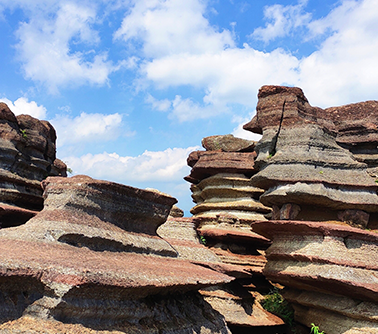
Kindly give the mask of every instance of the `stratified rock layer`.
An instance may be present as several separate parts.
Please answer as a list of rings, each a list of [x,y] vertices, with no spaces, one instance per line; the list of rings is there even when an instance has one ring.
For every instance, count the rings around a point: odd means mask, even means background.
[[[43,206],[42,189],[39,182],[50,175],[59,175],[66,176],[66,167],[64,163],[55,158],[56,149],[55,148],[56,134],[54,129],[50,123],[46,121],[41,121],[28,115],[21,115],[16,117],[11,111],[6,104],[0,102],[0,211],[0,227],[6,227],[20,225],[35,215],[37,211],[41,210]]]
[[[336,220],[346,216],[343,212],[347,210],[356,210],[355,217],[359,216],[358,211],[369,213],[378,212],[378,205],[377,186],[374,179],[367,173],[367,165],[356,160],[354,154],[338,144],[343,136],[337,108],[324,110],[310,106],[302,91],[298,87],[264,86],[260,89],[256,116],[244,128],[264,135],[256,147],[258,154],[255,162],[259,172],[252,177],[252,184],[267,191],[259,198],[263,204],[274,208],[273,217],[278,219]],[[288,209],[287,204],[295,205]],[[358,226],[365,222],[357,222]]]
[[[156,234],[156,228],[165,221],[176,199],[156,192],[143,190],[108,182],[95,180],[82,175],[70,178],[48,178],[44,183],[45,208],[24,225],[0,230],[0,328],[1,332],[36,333],[43,327],[43,333],[65,333],[69,332],[98,333],[109,331],[124,333],[230,333],[223,318],[208,305],[198,293],[198,289],[215,284],[221,284],[231,281],[231,277],[179,258],[177,252],[171,245]]]
[[[294,306],[296,320],[308,326],[315,322],[327,333],[378,333],[378,270],[376,259],[378,255],[378,234],[351,227],[342,223],[294,221],[265,221],[252,224],[254,231],[265,236],[273,241],[272,246],[266,252],[268,262],[264,269],[264,275],[270,280],[288,287],[285,296]]]
[[[208,248],[200,243],[192,218],[181,218],[169,217],[166,223],[159,227],[158,234],[166,240],[178,251],[180,258],[188,259],[192,262],[238,278],[236,281],[220,286],[205,288],[200,290],[201,294],[208,303],[225,317],[228,325],[233,327],[236,333],[242,328],[251,330],[256,333],[266,333],[268,329],[279,331],[284,329],[282,320],[263,309],[259,302],[262,297],[256,290],[268,292],[271,287],[261,274],[262,269],[265,264],[265,258],[260,254],[241,254],[243,239],[251,241],[250,235],[254,235],[257,242],[266,246],[269,242],[264,238],[248,231],[242,235],[241,231],[236,229],[232,230],[224,228],[223,233],[219,233],[219,228],[207,230],[208,234],[202,230],[202,240]],[[239,254],[235,254],[224,248],[225,242],[221,245],[215,241],[218,237],[221,241],[229,238],[234,243],[234,247],[238,248]],[[215,230],[216,236],[211,233]]]

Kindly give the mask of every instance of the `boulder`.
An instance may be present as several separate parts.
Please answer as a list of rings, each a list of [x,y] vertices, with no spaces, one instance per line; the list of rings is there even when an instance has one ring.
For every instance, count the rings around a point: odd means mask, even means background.
[[[123,333],[215,333],[219,334],[230,333],[222,317],[205,302],[197,289],[230,282],[233,278],[178,257],[178,253],[171,245],[156,234],[156,230],[166,219],[176,199],[163,194],[90,178],[86,176],[76,176],[71,178],[49,177],[43,182],[45,203],[44,209],[22,226],[0,229],[0,332],[31,333],[35,332],[54,333],[78,332],[83,333],[101,333],[105,331]]]
[[[202,146],[208,151],[213,151],[234,152],[253,152],[256,142],[249,140],[234,137],[231,133],[227,135],[219,135],[206,137],[202,139]]]

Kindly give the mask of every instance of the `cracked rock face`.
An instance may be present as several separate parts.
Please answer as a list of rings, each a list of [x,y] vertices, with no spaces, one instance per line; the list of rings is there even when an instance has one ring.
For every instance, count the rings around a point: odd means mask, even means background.
[[[208,333],[225,334],[229,332],[223,318],[205,302],[197,290],[208,286],[230,282],[233,278],[177,257],[178,253],[171,245],[156,234],[156,230],[166,219],[176,199],[154,191],[143,190],[110,182],[95,180],[85,176],[77,176],[70,178],[50,177],[43,182],[45,202],[44,209],[24,225],[0,229],[0,331],[14,333],[66,333],[101,333],[108,331],[119,333]]]
[[[347,149],[340,146],[342,140],[347,141],[341,125],[346,123],[340,120],[340,110],[347,110],[346,106],[340,109],[332,108],[324,110],[310,105],[301,89],[295,87],[263,86],[259,92],[259,101],[257,107],[257,115],[243,128],[264,135],[255,148],[258,154],[255,164],[259,172],[252,177],[252,185],[267,190],[260,198],[261,202],[267,206],[273,207],[273,218],[278,219],[337,220],[349,215],[342,213],[347,210],[355,210],[354,217],[364,217],[357,212],[374,213],[378,212],[378,205],[377,186],[374,179],[368,173],[367,165],[357,160],[355,155]],[[366,226],[365,218],[360,222],[357,218],[356,225]],[[289,209],[286,204],[292,204]],[[349,142],[350,147],[354,146]]]
[[[28,115],[20,115],[16,117],[11,111],[6,104],[0,102],[0,188],[1,192],[0,201],[0,227],[16,226],[22,224],[35,215],[43,206],[42,189],[39,182],[50,175],[66,175],[66,165],[55,157],[56,151],[55,147],[56,135],[55,130],[49,122],[45,121],[41,121]]]

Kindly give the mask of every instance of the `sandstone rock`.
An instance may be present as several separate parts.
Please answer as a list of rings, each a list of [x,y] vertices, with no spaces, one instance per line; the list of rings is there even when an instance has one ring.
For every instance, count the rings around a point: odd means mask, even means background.
[[[351,227],[346,224],[326,222],[286,221],[256,222],[252,224],[253,231],[270,238],[273,242],[266,252],[268,262],[264,269],[264,275],[270,280],[288,287],[285,297],[295,304],[296,320],[308,326],[317,319],[322,330],[328,333],[362,333],[359,328],[365,328],[365,332],[376,333],[378,326],[377,308],[378,304],[378,284],[376,279],[378,267],[375,260],[378,253],[378,234]]]
[[[240,138],[237,138],[230,134],[226,135],[221,135],[206,137],[202,139],[202,146],[208,151],[218,151],[220,150],[224,152],[253,152],[256,142]]]
[[[175,205],[174,204],[171,210],[169,215],[172,217],[177,218],[179,218],[184,216],[184,211]]]
[[[55,160],[55,148],[56,134],[54,129],[49,122],[41,121],[28,115],[21,115],[16,117],[11,111],[6,104],[0,102],[0,152],[1,156],[0,163],[0,204],[2,207],[1,223],[2,227],[14,226],[22,224],[42,209],[43,205],[42,190],[40,182],[49,175],[65,175],[65,164]]]
[[[188,158],[188,165],[192,167],[189,177],[184,178],[191,183],[191,180],[198,180],[192,183],[197,183],[201,180],[213,175],[220,173],[234,173],[250,175],[254,172],[254,159],[255,155],[254,153],[234,152],[226,152],[204,151],[191,152]]]
[[[43,327],[43,333],[65,333],[69,332],[100,333],[113,330],[122,333],[229,333],[223,318],[203,301],[197,290],[211,285],[231,282],[231,277],[179,258],[176,250],[156,234],[156,230],[165,220],[176,199],[166,195],[81,176],[69,178],[50,177],[43,182],[45,202],[44,209],[24,225],[0,230],[0,324],[0,331],[30,333]]]
[[[194,263],[207,267],[237,278],[238,282],[203,289],[199,292],[211,306],[225,317],[228,325],[234,327],[236,333],[242,328],[249,328],[255,330],[260,327],[265,329],[272,328],[279,330],[283,323],[282,320],[264,310],[259,303],[261,296],[256,290],[263,287],[269,292],[269,285],[261,275],[261,270],[265,263],[265,258],[261,255],[254,256],[231,254],[226,255],[227,251],[218,251],[211,246],[213,240],[218,238],[224,240],[229,236],[236,244],[243,240],[247,242],[252,240],[251,235],[266,248],[270,241],[249,231],[243,233],[237,230],[230,231],[234,234],[213,235],[210,230],[202,230],[203,241],[210,249],[200,244],[192,218],[179,218],[169,217],[166,223],[159,227],[158,234],[166,240],[178,251],[179,257],[189,260]],[[255,277],[251,275],[252,272],[260,274]]]
[[[265,189],[265,193],[260,197],[260,201],[267,206],[277,206],[281,216],[285,216],[282,206],[289,203],[299,205],[297,219],[312,220],[320,220],[320,215],[312,215],[311,211],[327,211],[328,215],[324,220],[337,219],[339,211],[352,210],[364,211],[368,213],[377,212],[378,206],[377,185],[367,171],[367,165],[357,161],[352,153],[338,144],[337,140],[339,125],[335,123],[331,116],[326,117],[332,110],[325,111],[319,108],[310,106],[302,91],[298,88],[274,86],[263,86],[260,90],[256,116],[244,128],[264,135],[256,147],[258,154],[255,163],[259,172],[252,177],[252,184],[257,187]]]

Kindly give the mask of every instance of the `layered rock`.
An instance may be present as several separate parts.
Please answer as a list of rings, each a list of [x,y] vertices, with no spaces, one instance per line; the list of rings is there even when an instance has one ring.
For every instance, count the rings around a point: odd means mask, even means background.
[[[23,223],[35,215],[36,212],[41,210],[43,206],[42,189],[39,182],[50,175],[59,175],[66,176],[66,167],[64,163],[55,158],[56,149],[55,148],[56,134],[54,129],[50,123],[46,121],[41,121],[28,115],[21,115],[16,117],[4,103],[0,103],[0,152],[1,156],[0,163],[0,226],[5,227],[18,225]]]
[[[244,240],[240,231],[234,231],[233,235],[225,233],[214,235],[205,234],[201,238],[207,247],[200,243],[200,238],[196,232],[193,218],[177,218],[170,216],[165,224],[160,226],[157,232],[175,248],[181,258],[187,259],[194,263],[237,278],[236,281],[218,286],[201,289],[200,293],[211,306],[225,317],[227,323],[233,333],[238,333],[242,330],[251,330],[255,333],[274,333],[284,330],[283,321],[262,308],[260,301],[263,297],[260,292],[268,292],[272,287],[261,274],[262,268],[265,263],[265,258],[260,254],[240,254],[243,242],[251,241],[250,231],[244,233]],[[234,244],[234,248],[238,247],[239,254],[233,253],[226,249],[222,249],[227,242],[225,240],[230,238]],[[266,246],[269,242],[263,237],[255,235],[256,243]],[[224,245],[214,242],[218,238],[222,239]],[[239,238],[235,237],[236,232],[239,232]]]
[[[256,116],[244,128],[264,135],[256,147],[258,154],[255,163],[260,172],[252,177],[252,184],[267,191],[259,198],[264,205],[274,207],[273,218],[277,219],[342,220],[349,221],[348,217],[352,216],[355,224],[366,227],[366,217],[361,220],[357,217],[364,217],[363,212],[370,214],[378,211],[377,185],[367,171],[367,165],[358,161],[352,153],[338,144],[343,138],[340,122],[335,121],[339,115],[337,110],[331,109],[324,110],[310,106],[302,91],[296,87],[264,86],[260,89]]]
[[[109,182],[94,180],[83,175],[70,178],[49,178],[43,182],[45,202],[44,209],[24,225],[0,230],[0,332],[32,333],[42,329],[44,333],[76,332],[85,333],[102,333],[108,331],[123,333],[230,333],[223,318],[208,305],[198,293],[198,289],[212,285],[230,282],[232,278],[228,276],[179,258],[177,252],[171,245],[156,234],[156,230],[166,219],[176,199],[156,192],[138,189]]]
[[[341,223],[297,221],[267,221],[257,222],[252,225],[254,231],[273,240],[272,246],[266,252],[268,262],[264,270],[264,274],[268,279],[286,286],[285,298],[292,303],[295,310],[295,320],[310,327],[312,323],[316,323],[327,333],[378,333],[378,283],[376,278],[378,274],[378,267],[375,260],[378,253],[378,234],[351,227]]]

